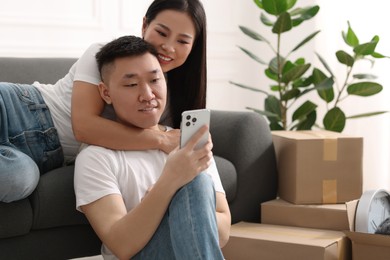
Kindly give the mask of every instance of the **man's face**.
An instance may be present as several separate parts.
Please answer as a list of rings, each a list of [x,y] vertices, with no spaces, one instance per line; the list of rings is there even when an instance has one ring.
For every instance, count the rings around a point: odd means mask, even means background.
[[[130,125],[142,128],[151,128],[156,127],[164,110],[166,103],[166,82],[160,65],[156,57],[149,53],[140,56],[120,58],[116,59],[113,65],[109,70],[105,79],[105,84],[101,83],[99,87],[102,98],[108,103],[112,104],[116,113],[118,121],[126,125]]]

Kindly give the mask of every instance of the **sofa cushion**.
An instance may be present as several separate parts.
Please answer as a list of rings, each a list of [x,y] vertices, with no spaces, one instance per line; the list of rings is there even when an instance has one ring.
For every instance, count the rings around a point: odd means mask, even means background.
[[[87,224],[88,222],[84,215],[76,210],[75,201],[75,197],[73,185],[74,170],[74,166],[66,166],[51,171],[41,175],[40,180],[36,189],[30,197],[34,215],[33,218],[33,229],[39,229],[63,226],[82,224]]]
[[[22,235],[29,233],[32,226],[32,214],[33,216],[32,209],[30,203],[28,199],[24,199],[16,202],[8,203],[0,202],[0,238],[4,238],[17,236]]]

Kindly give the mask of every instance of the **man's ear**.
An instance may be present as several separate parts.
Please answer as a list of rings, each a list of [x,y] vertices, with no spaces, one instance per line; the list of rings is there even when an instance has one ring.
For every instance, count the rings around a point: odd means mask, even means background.
[[[100,94],[100,95],[104,101],[108,104],[112,104],[112,102],[109,91],[109,87],[105,84],[106,83],[100,82],[98,86]]]
[[[143,19],[142,28],[142,38],[144,38],[146,30],[148,26],[147,21],[146,23],[146,18],[144,15]]]

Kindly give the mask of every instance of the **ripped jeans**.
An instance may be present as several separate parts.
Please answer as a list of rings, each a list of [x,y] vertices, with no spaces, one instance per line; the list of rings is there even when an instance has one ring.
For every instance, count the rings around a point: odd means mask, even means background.
[[[38,183],[40,174],[44,173],[55,168],[62,166],[64,158],[58,135],[53,123],[50,112],[45,103],[39,91],[35,87],[31,85],[8,83],[0,82],[0,201],[5,202],[11,202],[25,198],[32,193]]]

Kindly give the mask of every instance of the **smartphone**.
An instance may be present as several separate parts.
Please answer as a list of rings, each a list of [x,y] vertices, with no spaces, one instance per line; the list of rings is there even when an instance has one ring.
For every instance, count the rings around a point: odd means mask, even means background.
[[[210,122],[210,109],[198,109],[196,110],[190,110],[182,112],[181,125],[180,127],[181,131],[180,147],[185,146],[188,141],[204,124],[209,126]],[[209,135],[209,131],[203,135],[201,139],[195,147],[197,149],[203,146],[208,141]]]

